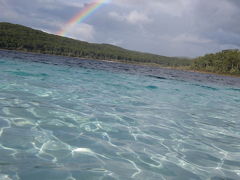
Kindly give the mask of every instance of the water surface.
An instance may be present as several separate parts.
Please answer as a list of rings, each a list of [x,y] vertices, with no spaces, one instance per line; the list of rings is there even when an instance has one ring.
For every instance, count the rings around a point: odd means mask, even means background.
[[[94,179],[109,180],[118,179],[125,180],[129,179],[144,180],[171,180],[204,179],[219,180],[226,179],[231,180],[240,178],[240,79],[236,78],[140,66],[80,59],[4,51],[0,51],[0,179],[7,180],[44,180],[87,180]]]

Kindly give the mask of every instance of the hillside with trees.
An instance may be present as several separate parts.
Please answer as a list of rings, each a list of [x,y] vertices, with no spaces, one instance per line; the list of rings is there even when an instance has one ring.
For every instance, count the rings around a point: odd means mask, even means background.
[[[236,49],[232,50],[226,50],[213,54],[208,54],[204,56],[196,58],[193,63],[192,68],[192,69],[202,71],[217,73],[226,74],[233,74],[240,75],[240,50]]]
[[[48,54],[67,56],[94,59],[118,61],[124,62],[151,63],[158,64],[162,66],[185,66],[191,64],[191,60],[185,58],[169,57],[134,51],[124,49],[113,45],[105,44],[98,44],[81,41],[46,33],[41,31],[30,28],[20,25],[8,23],[0,23],[0,49],[16,50],[28,52],[32,52]]]
[[[130,63],[158,64],[163,67],[176,67],[187,70],[194,70],[215,73],[240,75],[240,50],[237,49],[233,50],[226,50],[213,54],[209,54],[193,59],[161,56],[159,55],[128,50],[123,48],[108,44],[101,44],[91,43],[55,35],[44,32],[20,25],[2,22],[0,25],[0,49],[15,50],[27,52],[31,52],[47,54],[66,56],[83,58],[92,59],[107,60]]]

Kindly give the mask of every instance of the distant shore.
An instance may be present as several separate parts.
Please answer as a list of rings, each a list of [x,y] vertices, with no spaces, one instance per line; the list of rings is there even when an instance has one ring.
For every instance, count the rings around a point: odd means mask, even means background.
[[[224,75],[223,76],[237,77],[240,78],[240,75],[234,74],[221,73],[213,72],[204,71],[192,69],[191,66],[179,66],[175,67],[169,66],[162,66],[158,64],[153,63],[149,63],[133,62],[126,61],[112,60],[106,60],[94,59],[92,60],[97,60],[102,61],[115,63],[132,64],[137,65],[151,67],[156,67],[160,68],[176,70],[192,72],[200,73],[205,74]],[[81,59],[85,59],[89,60],[90,59],[84,58],[79,58]]]
[[[156,67],[203,73],[212,74],[219,74],[221,75],[239,77],[240,75],[240,49],[227,49],[219,52],[207,54],[195,58],[179,57],[174,57],[130,50],[110,44],[102,44],[92,43],[47,33],[39,30],[16,24],[4,22],[0,23],[0,35],[1,33],[0,46],[1,49],[13,50],[21,52],[28,52],[41,54],[45,54],[85,59],[91,59],[103,61],[124,63],[129,64],[133,64]]]
[[[116,63],[130,64],[135,65],[151,67],[168,69],[184,71],[200,73],[205,74],[210,74],[221,75],[225,76],[236,77],[240,78],[240,75],[229,74],[223,73],[218,73],[205,71],[195,70],[190,67],[192,66],[180,66],[176,67],[170,66],[163,66],[159,64],[153,63],[132,62],[125,60],[127,61],[122,60],[108,59],[99,59],[83,57],[79,57],[67,56],[51,54],[35,52],[20,50],[16,50],[2,49],[0,48],[1,51],[7,51],[14,52],[12,51],[23,53],[35,54],[39,54],[53,56],[64,57],[80,59],[85,60],[93,60],[105,62]]]

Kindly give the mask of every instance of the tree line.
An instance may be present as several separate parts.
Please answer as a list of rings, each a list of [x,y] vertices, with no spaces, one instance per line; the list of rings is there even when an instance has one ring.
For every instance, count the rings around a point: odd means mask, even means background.
[[[93,59],[108,60],[135,63],[151,63],[156,64],[167,67],[188,67],[188,69],[217,73],[236,74],[240,75],[240,50],[236,49],[230,50],[226,50],[213,54],[208,54],[204,56],[198,57],[192,60],[187,58],[170,57],[128,50],[123,48],[108,44],[102,44],[90,43],[83,41],[73,39],[50,34],[44,32],[20,25],[2,22],[0,25],[0,48],[2,49],[26,51],[27,52],[35,52],[40,53],[76,57]]]
[[[208,54],[204,56],[199,57],[195,59],[193,64],[192,67],[193,69],[203,71],[218,73],[235,74],[240,74],[240,50],[238,49],[234,49],[232,50],[224,50],[220,52],[213,54]]]
[[[190,60],[185,58],[169,57],[134,51],[129,50],[119,47],[113,45],[105,44],[98,44],[81,41],[55,35],[46,33],[41,31],[32,29],[24,26],[8,23],[0,23],[0,48],[4,49],[25,51],[29,52],[33,52],[58,55],[94,59],[111,60],[116,60],[126,62],[151,63],[158,64],[164,66],[179,66],[190,65]]]

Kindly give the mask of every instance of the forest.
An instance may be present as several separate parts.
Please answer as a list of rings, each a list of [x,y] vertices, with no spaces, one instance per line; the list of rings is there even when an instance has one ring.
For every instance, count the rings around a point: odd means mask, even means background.
[[[209,72],[224,74],[240,74],[240,50],[238,49],[235,49],[231,50],[224,50],[220,52],[213,54],[208,54],[204,56],[199,57],[195,59],[191,67],[192,67],[192,69]]]
[[[170,67],[183,69],[225,74],[229,74],[240,75],[240,49],[226,50],[213,54],[209,54],[195,58],[196,59],[174,57],[170,57],[140,52],[129,50],[116,46],[108,44],[101,44],[91,43],[51,34],[38,30],[33,29],[25,26],[3,22],[0,25],[0,49],[15,50],[27,52],[31,52],[47,54],[66,56],[84,58],[91,59],[108,60],[128,63],[155,64],[165,67]]]
[[[100,44],[90,43],[82,41],[50,34],[44,32],[20,25],[2,22],[0,25],[0,48],[3,49],[24,51],[29,52],[33,52],[58,55],[76,57],[93,59],[108,60],[115,60],[123,62],[150,63],[158,64],[162,66],[185,66],[191,64],[191,60],[187,59],[188,58],[169,57],[134,51],[128,50],[123,48],[108,44]]]

